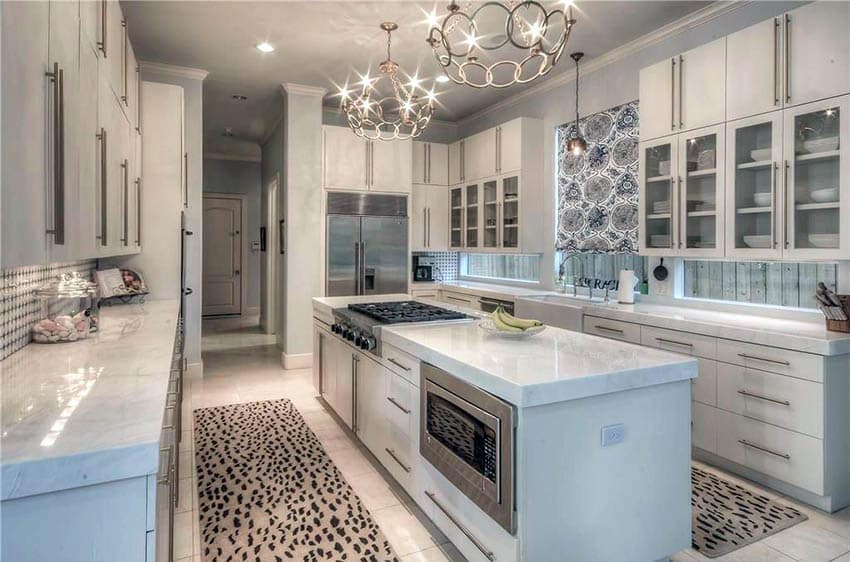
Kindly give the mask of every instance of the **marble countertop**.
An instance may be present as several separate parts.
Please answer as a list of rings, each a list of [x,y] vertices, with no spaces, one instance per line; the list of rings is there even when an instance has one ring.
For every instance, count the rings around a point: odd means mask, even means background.
[[[440,287],[453,291],[481,296],[486,296],[508,300],[512,300],[518,297],[536,295],[552,294],[552,291],[528,287],[492,284],[481,282],[463,281],[460,280],[444,282],[439,284]]]
[[[549,327],[538,335],[520,340],[506,339],[485,332],[478,327],[478,321],[473,323],[398,325],[382,327],[382,340],[514,404],[518,407],[528,407],[577,399],[695,378],[697,374],[697,360],[685,356],[607,339],[596,336]]]
[[[2,426],[0,470],[0,499],[4,500],[157,473],[160,431],[168,387],[179,306],[179,299],[102,308],[99,334],[90,339],[71,343],[46,345],[32,344],[0,363],[0,384],[2,388]]]

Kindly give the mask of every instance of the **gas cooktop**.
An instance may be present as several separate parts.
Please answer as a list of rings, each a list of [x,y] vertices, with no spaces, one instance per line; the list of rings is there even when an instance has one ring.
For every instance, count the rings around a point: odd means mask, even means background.
[[[393,324],[411,322],[421,322],[466,319],[467,315],[462,313],[415,301],[396,301],[390,302],[355,304],[348,305],[349,309],[367,316],[384,324]]]

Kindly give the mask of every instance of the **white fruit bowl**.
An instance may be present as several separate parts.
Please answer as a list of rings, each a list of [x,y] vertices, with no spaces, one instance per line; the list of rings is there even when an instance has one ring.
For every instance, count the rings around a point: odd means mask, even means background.
[[[838,200],[838,188],[836,187],[817,189],[810,192],[810,196],[813,201],[819,203],[834,202]]]
[[[837,248],[839,244],[839,238],[838,234],[809,234],[808,239],[811,245],[816,248]]]
[[[743,237],[744,243],[751,248],[769,248],[771,244],[771,235],[749,235]]]
[[[750,155],[753,161],[759,162],[768,160],[771,158],[772,150],[771,148],[767,148],[763,149],[757,149],[751,150]]]
[[[805,141],[803,143],[804,149],[810,153],[816,153],[832,151],[837,149],[839,145],[839,137],[830,137]]]
[[[525,339],[536,335],[544,331],[547,326],[543,325],[534,327],[518,332],[500,330],[490,318],[485,318],[480,321],[478,325],[480,329],[492,335],[508,339]]]
[[[753,200],[756,206],[761,207],[766,207],[771,205],[772,197],[772,193],[768,192],[753,193]]]

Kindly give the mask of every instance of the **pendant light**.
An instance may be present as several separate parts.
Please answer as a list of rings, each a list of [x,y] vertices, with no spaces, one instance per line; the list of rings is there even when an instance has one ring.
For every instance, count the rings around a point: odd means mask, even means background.
[[[581,134],[579,126],[579,62],[584,55],[584,52],[574,52],[569,55],[575,61],[576,69],[576,83],[575,104],[576,108],[575,115],[575,135],[568,141],[567,150],[575,156],[580,156],[586,151],[587,145],[586,141]]]

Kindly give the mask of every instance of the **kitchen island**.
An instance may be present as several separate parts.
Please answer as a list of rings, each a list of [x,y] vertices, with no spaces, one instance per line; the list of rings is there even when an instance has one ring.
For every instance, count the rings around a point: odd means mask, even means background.
[[[314,383],[328,407],[349,427],[469,560],[554,561],[659,560],[690,545],[690,380],[697,374],[697,361],[680,355],[553,328],[525,340],[509,340],[483,332],[474,320],[380,326],[380,345],[365,351],[339,335],[339,317],[332,312],[349,304],[340,298],[314,300]],[[496,447],[492,463],[478,462]],[[405,295],[377,297],[384,300],[401,300]],[[485,447],[466,455],[482,439]]]

